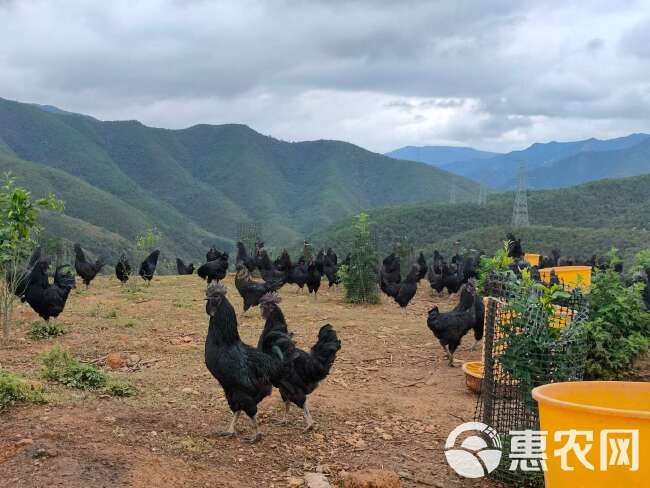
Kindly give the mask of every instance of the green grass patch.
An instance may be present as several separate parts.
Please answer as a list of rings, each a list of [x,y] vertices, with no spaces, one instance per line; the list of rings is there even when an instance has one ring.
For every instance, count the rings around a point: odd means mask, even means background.
[[[40,403],[45,401],[41,393],[33,390],[31,385],[26,380],[15,374],[5,370],[0,369],[0,410],[18,402],[35,402]]]
[[[41,375],[44,379],[58,382],[72,388],[91,390],[101,388],[105,386],[107,382],[107,374],[100,369],[90,364],[80,362],[76,359],[66,350],[57,345],[41,356],[42,369],[41,370]]]
[[[54,322],[36,321],[31,324],[30,329],[28,333],[29,338],[36,340],[46,340],[55,337],[63,335],[67,332],[60,324]]]
[[[105,390],[109,394],[115,397],[120,397],[122,398],[135,396],[138,392],[137,388],[131,384],[127,382],[118,380],[110,380],[106,386]]]

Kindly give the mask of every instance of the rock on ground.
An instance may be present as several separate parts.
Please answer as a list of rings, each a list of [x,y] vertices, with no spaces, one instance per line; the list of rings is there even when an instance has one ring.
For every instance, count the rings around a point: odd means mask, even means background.
[[[370,470],[366,471],[360,471],[348,473],[342,474],[343,488],[400,488],[401,486],[398,474],[394,472],[386,470]]]

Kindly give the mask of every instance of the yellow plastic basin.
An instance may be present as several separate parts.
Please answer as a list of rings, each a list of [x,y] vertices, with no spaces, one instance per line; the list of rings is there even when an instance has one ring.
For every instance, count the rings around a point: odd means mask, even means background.
[[[466,385],[469,389],[475,393],[480,393],[481,389],[481,385],[484,375],[484,366],[482,361],[472,361],[463,363],[462,368],[465,374]]]
[[[592,268],[588,266],[562,266],[564,267],[545,268],[538,270],[543,281],[549,283],[551,278],[551,271],[554,271],[560,281],[561,282],[572,288],[580,287],[585,288],[591,286],[591,278]]]
[[[650,383],[632,382],[568,382],[543,385],[534,389],[532,395],[539,405],[540,429],[547,432],[547,471],[545,475],[545,488],[584,487],[592,488],[607,487],[650,487]],[[567,466],[574,471],[562,469],[561,456],[555,454],[555,450],[564,448],[570,437],[564,433],[556,440],[556,434],[572,430],[592,433],[591,443],[584,434],[575,437],[580,449],[592,446],[583,457],[592,465],[593,471],[583,464],[572,449],[567,455]],[[634,451],[635,434],[638,449],[635,463]]]
[[[526,253],[523,258],[532,266],[539,266],[541,258],[541,255],[539,254]]]

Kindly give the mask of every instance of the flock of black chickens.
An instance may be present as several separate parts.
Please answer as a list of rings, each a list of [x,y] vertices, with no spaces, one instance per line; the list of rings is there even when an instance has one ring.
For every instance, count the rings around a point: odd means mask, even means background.
[[[285,423],[291,403],[303,410],[306,430],[314,425],[306,398],[329,373],[342,343],[330,323],[321,327],[314,345],[309,351],[303,351],[296,346],[280,306],[281,300],[278,290],[285,284],[296,284],[301,291],[305,286],[315,299],[324,276],[330,287],[338,283],[337,272],[341,263],[333,249],[320,250],[315,257],[304,254],[293,263],[286,249],[272,262],[261,241],[256,243],[254,256],[248,253],[243,243],[237,242],[235,286],[243,301],[243,313],[255,306],[259,306],[265,325],[256,347],[245,344],[240,339],[236,314],[226,295],[226,287],[221,281],[226,277],[229,266],[229,255],[212,247],[206,254],[206,262],[196,270],[199,277],[207,281],[206,312],[210,316],[205,346],[205,364],[224,390],[233,418],[223,435],[234,437],[237,420],[243,411],[252,421],[255,432],[251,442],[261,438],[256,418],[257,404],[271,393],[273,387],[278,388],[285,405]],[[422,252],[403,279],[401,274],[400,257],[393,253],[383,259],[379,272],[379,286],[382,292],[393,299],[404,311],[417,292],[419,280],[427,279],[432,289],[438,293],[459,294],[459,302],[453,310],[442,313],[436,305],[428,311],[427,326],[443,347],[450,367],[454,365],[454,354],[466,334],[472,331],[477,344],[483,338],[484,303],[475,286],[482,252],[456,254],[449,261],[436,250],[429,265]],[[70,292],[75,286],[75,277],[65,265],[56,267],[51,284],[49,280],[49,261],[38,247],[33,253],[25,269],[15,277],[15,294],[30,305],[45,321],[58,317],[63,310]],[[101,259],[94,262],[87,259],[80,245],[74,244],[75,270],[87,288],[105,265]],[[527,267],[534,279],[536,270],[525,261],[521,241],[508,234],[508,253],[513,259],[512,271],[519,274]],[[155,273],[161,251],[155,249],[140,265],[138,274],[149,285]],[[115,276],[125,284],[132,277],[132,268],[124,252],[115,266]],[[549,267],[566,264],[555,250],[551,257],[542,256],[541,267]],[[192,275],[196,267],[177,258],[177,274]],[[648,284],[650,273],[648,268],[636,278]],[[607,266],[606,259],[594,257],[593,262],[596,267]],[[646,286],[644,300],[650,310],[650,287]],[[258,272],[262,280],[253,278],[253,272]]]

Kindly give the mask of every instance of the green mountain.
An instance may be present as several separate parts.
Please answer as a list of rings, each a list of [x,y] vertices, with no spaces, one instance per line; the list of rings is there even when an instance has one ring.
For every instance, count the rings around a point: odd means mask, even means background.
[[[289,143],[262,135],[243,125],[198,125],[181,131],[147,127],[136,121],[106,122],[56,109],[0,99],[0,145],[5,148],[0,154],[1,167],[17,174],[25,185],[37,194],[52,190],[66,202],[66,215],[95,226],[81,229],[97,236],[96,228],[131,242],[136,234],[154,225],[163,233],[165,248],[184,257],[199,258],[211,243],[229,248],[244,224],[261,223],[264,238],[274,245],[288,245],[363,209],[428,200],[444,201],[449,198],[450,187],[455,186],[458,201],[473,199],[478,185],[467,179],[421,163],[398,161],[344,142],[324,141]]]
[[[636,177],[603,180],[565,189],[536,191],[529,192],[528,199],[530,221],[536,225],[516,232],[524,237],[525,248],[547,254],[556,246],[569,255],[587,256],[596,253],[604,253],[613,246],[618,247],[627,255],[639,249],[650,247],[650,175]],[[379,249],[385,253],[397,242],[406,243],[416,249],[450,251],[458,240],[462,248],[492,251],[501,243],[510,227],[514,197],[513,193],[489,194],[487,205],[480,206],[475,204],[444,205],[432,202],[376,209],[369,212]],[[316,236],[320,242],[343,250],[349,241],[351,220],[347,219]]]

